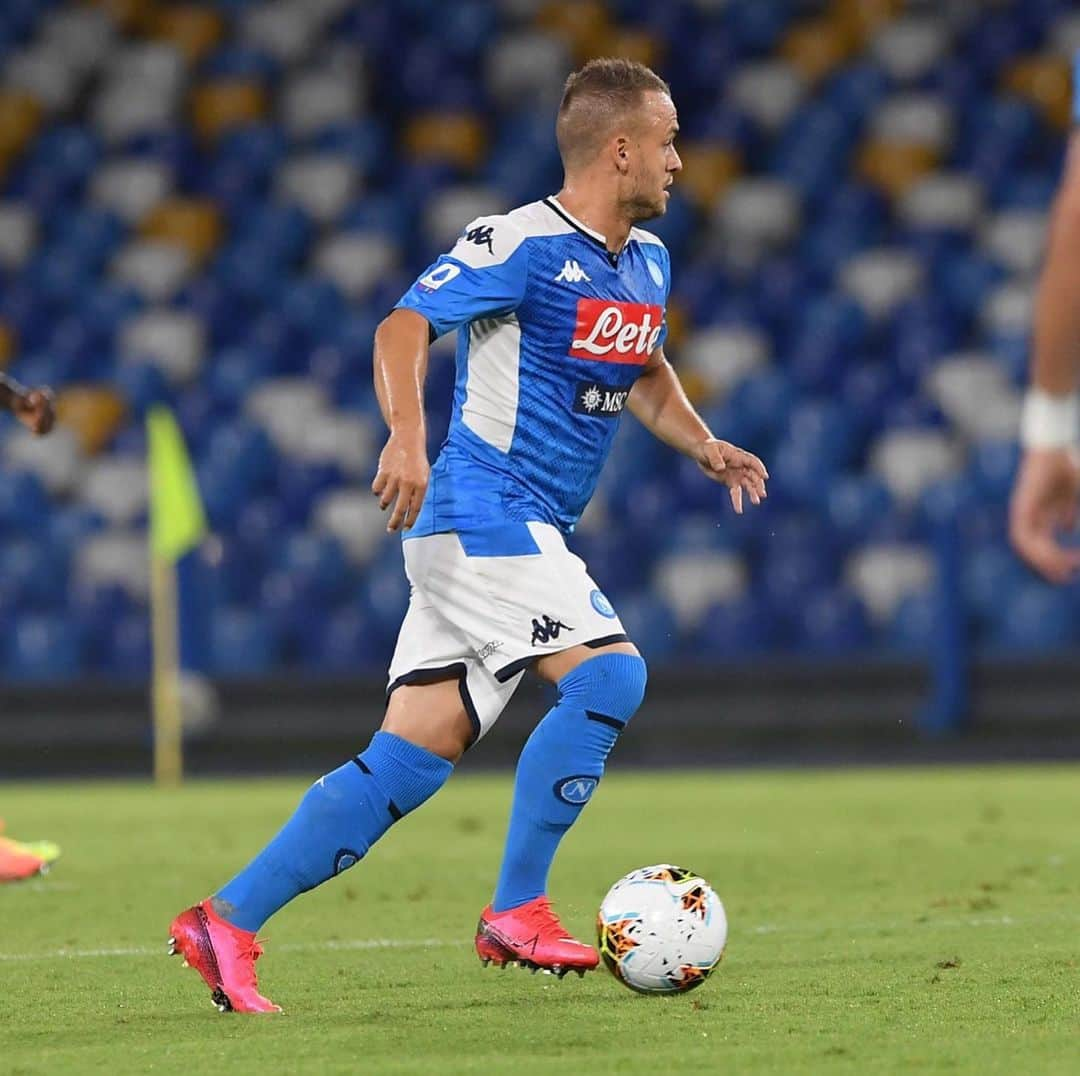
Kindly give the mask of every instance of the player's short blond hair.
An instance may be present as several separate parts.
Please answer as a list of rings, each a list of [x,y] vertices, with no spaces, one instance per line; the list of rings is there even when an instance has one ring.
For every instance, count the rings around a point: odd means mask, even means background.
[[[619,58],[599,58],[591,60],[567,78],[556,121],[556,137],[561,158],[567,170],[587,164],[596,157],[617,123],[639,108],[646,92],[657,92],[670,95],[670,86],[647,66],[635,61]]]

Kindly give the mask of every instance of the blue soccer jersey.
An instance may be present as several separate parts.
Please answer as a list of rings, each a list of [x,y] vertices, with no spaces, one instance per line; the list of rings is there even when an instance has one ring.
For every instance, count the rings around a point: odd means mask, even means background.
[[[424,505],[410,537],[449,531],[481,532],[509,521],[550,523],[569,533],[592,495],[631,388],[666,333],[664,314],[671,281],[668,251],[656,237],[635,227],[619,255],[608,253],[604,238],[571,217],[553,197],[499,216],[483,217],[470,223],[450,253],[438,258],[397,304],[416,311],[430,323],[433,339],[458,328],[454,406],[447,438],[434,465]]]

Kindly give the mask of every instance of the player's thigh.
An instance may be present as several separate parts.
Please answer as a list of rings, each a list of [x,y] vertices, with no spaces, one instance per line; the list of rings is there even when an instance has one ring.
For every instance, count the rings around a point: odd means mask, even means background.
[[[535,663],[534,670],[542,679],[555,684],[584,662],[603,654],[613,654],[617,653],[635,656],[641,656],[634,644],[628,641],[624,641],[593,648],[585,645],[574,646],[550,655],[539,658]]]
[[[382,725],[383,729],[452,762],[457,762],[474,738],[474,730],[461,693],[459,677],[454,677],[434,682],[398,685],[390,695]]]

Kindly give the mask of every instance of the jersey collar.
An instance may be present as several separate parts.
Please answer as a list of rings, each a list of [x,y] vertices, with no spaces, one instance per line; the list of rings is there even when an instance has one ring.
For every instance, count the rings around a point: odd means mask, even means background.
[[[578,231],[600,245],[608,259],[615,264],[622,251],[614,252],[608,250],[605,236],[591,229],[567,211],[553,194],[543,200],[545,204],[564,220]]]

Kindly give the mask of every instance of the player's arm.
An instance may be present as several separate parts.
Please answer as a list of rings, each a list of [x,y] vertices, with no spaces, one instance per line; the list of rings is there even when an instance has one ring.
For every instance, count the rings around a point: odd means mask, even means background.
[[[688,399],[662,348],[658,347],[651,354],[645,370],[635,383],[626,403],[636,418],[659,439],[695,461],[708,477],[727,486],[734,510],[741,514],[744,489],[755,506],[766,496],[765,480],[769,477],[766,468],[758,457],[714,436]]]
[[[50,389],[43,387],[28,389],[6,375],[0,372],[0,408],[14,413],[18,419],[34,433],[40,435],[47,434],[53,427],[55,420],[54,398]]]
[[[1009,534],[1017,552],[1047,579],[1060,584],[1069,580],[1080,570],[1080,550],[1064,547],[1057,534],[1075,525],[1080,488],[1080,458],[1077,454],[1077,440],[1080,435],[1080,208],[1080,130],[1072,135],[1063,178],[1051,212],[1047,252],[1036,301],[1031,381],[1024,403],[1021,425],[1022,459],[1010,506]]]
[[[410,528],[417,518],[426,492],[430,472],[426,446],[426,424],[423,403],[423,389],[428,366],[430,325],[422,315],[411,309],[397,308],[379,325],[374,338],[373,360],[375,388],[379,406],[390,433],[379,458],[378,469],[372,488],[383,510],[394,504],[387,526],[388,531]]]
[[[419,516],[431,472],[427,458],[423,390],[431,341],[476,319],[508,313],[516,309],[523,296],[528,270],[528,258],[521,229],[505,216],[479,217],[468,225],[450,252],[442,256],[418,279],[376,331],[373,358],[375,388],[381,411],[390,431],[372,487],[384,510],[394,503],[387,530],[409,529]]]

